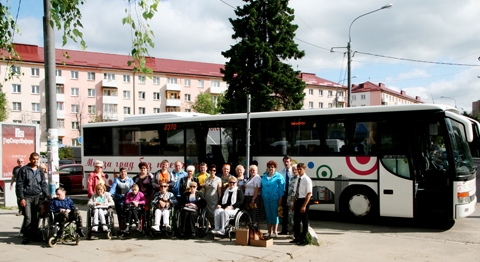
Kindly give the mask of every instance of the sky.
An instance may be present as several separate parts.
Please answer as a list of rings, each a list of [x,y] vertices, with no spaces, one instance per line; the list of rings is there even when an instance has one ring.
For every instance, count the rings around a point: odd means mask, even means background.
[[[480,100],[480,25],[478,18],[480,3],[475,0],[453,1],[449,0],[290,0],[289,6],[294,9],[294,24],[298,25],[295,40],[300,50],[305,50],[305,56],[300,60],[285,61],[296,69],[347,86],[347,63],[346,48],[349,37],[349,27],[353,21],[350,34],[353,55],[352,62],[352,83],[357,84],[369,81],[376,84],[383,83],[388,88],[398,91],[404,90],[408,96],[419,96],[423,102],[456,106],[467,112],[472,112],[472,102]],[[245,4],[240,0],[162,0],[154,18],[149,24],[155,35],[155,48],[148,51],[153,57],[224,64],[226,60],[221,53],[237,42],[232,38],[233,30],[228,18],[236,18],[233,8]],[[128,4],[127,0],[89,0],[81,7],[84,38],[87,44],[87,51],[101,52],[128,55],[131,49],[132,30],[121,22]],[[43,46],[42,18],[43,14],[43,0],[8,0],[14,16],[18,15],[17,23],[21,34],[15,35],[15,42]],[[80,44],[69,42],[63,48],[80,50]],[[361,17],[353,22],[359,16],[378,9],[388,4],[392,4],[391,8],[381,10]],[[56,48],[62,48],[61,33],[56,32]],[[337,47],[334,53],[330,52],[332,47]]]

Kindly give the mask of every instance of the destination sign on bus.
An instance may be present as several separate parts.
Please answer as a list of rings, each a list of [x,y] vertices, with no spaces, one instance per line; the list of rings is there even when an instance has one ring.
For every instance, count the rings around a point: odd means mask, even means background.
[[[166,131],[170,131],[178,129],[177,128],[177,124],[165,124],[164,126],[164,130]]]

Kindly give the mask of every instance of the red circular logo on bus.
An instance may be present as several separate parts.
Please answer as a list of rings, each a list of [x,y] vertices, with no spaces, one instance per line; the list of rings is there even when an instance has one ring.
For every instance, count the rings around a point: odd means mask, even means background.
[[[346,163],[350,170],[354,173],[358,175],[366,176],[371,174],[377,170],[377,163],[376,158],[373,158],[369,156],[356,156],[354,157],[346,157]]]

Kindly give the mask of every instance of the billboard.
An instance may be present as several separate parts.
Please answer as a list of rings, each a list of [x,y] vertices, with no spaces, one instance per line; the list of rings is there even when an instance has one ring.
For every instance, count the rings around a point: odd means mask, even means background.
[[[36,152],[37,146],[37,126],[33,125],[7,124],[3,123],[1,125],[1,137],[2,143],[1,147],[2,157],[2,171],[0,180],[7,180],[11,179],[13,168],[17,165],[16,160],[22,157],[27,165],[29,156],[32,152]]]

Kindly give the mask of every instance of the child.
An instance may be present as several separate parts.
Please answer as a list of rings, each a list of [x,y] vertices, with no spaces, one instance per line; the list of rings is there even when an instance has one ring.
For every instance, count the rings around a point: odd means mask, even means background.
[[[108,192],[105,192],[105,185],[102,183],[97,185],[95,189],[96,193],[94,193],[88,203],[88,207],[93,208],[94,218],[92,230],[94,232],[98,232],[99,218],[101,223],[103,231],[108,232],[109,229],[106,223],[105,215],[108,213],[107,209],[114,206],[114,202],[111,196]]]
[[[140,210],[142,205],[146,204],[146,200],[144,194],[141,192],[139,192],[139,187],[137,184],[133,184],[131,189],[132,191],[128,193],[127,193],[125,202],[127,210],[127,216],[125,233],[129,233],[130,227],[130,223],[132,220],[132,214],[134,222],[133,220],[132,226],[134,223],[137,227],[138,230],[138,210]]]
[[[57,236],[62,236],[64,228],[65,223],[68,221],[76,221],[77,228],[76,231],[81,237],[85,237],[84,233],[82,229],[82,218],[77,208],[74,207],[74,203],[70,198],[66,197],[66,192],[64,188],[60,187],[56,191],[57,197],[52,199],[50,202],[50,210],[54,213],[55,221],[59,223],[60,229]]]

